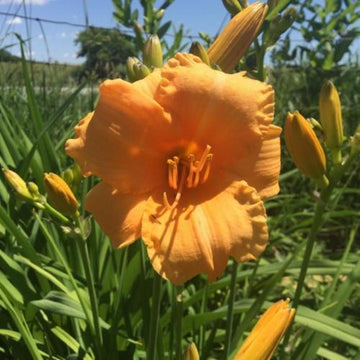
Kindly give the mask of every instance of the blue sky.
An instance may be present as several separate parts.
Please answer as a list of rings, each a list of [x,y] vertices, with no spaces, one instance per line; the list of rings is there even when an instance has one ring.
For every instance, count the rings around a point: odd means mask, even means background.
[[[43,32],[38,21],[27,21],[17,16],[0,14],[0,46],[13,45],[7,49],[15,54],[19,54],[19,47],[16,39],[10,32],[17,32],[25,39],[31,38],[31,52],[34,59],[47,62],[49,58],[53,61],[72,63],[83,61],[76,58],[77,47],[73,43],[79,28],[63,25],[58,25],[42,22]],[[190,35],[197,35],[200,30],[213,36],[229,17],[220,0],[176,0],[166,11],[164,20],[171,19],[175,25],[182,23]],[[85,24],[84,0],[25,0],[25,6],[22,0],[0,0],[0,12],[5,12],[59,21],[65,21],[80,24]],[[106,27],[113,27],[117,24],[112,15],[113,9],[112,0],[85,0],[90,25]],[[138,4],[138,0],[132,1]],[[157,2],[161,4],[162,0]]]

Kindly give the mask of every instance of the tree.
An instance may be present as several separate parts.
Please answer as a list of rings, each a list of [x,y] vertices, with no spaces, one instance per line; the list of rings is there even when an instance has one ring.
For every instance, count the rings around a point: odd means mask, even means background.
[[[124,65],[128,57],[135,55],[135,49],[131,37],[124,34],[117,28],[110,29],[93,27],[89,27],[79,33],[75,41],[76,44],[80,45],[80,49],[77,56],[86,58],[80,75],[85,76],[92,75],[98,78],[117,77],[124,74],[120,65]]]

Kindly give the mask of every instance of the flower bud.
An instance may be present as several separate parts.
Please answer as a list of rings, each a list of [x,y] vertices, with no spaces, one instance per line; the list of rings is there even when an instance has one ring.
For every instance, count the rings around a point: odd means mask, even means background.
[[[159,39],[157,35],[151,35],[147,40],[145,43],[144,47],[143,56],[143,60],[144,64],[150,68],[155,67],[159,68],[162,67],[163,63],[163,57],[161,44]]]
[[[277,14],[270,22],[267,28],[263,34],[263,41],[267,47],[274,45],[278,40],[280,38],[281,34],[288,30],[295,20],[297,12],[295,7],[290,7],[285,11],[283,15]]]
[[[326,158],[324,152],[318,139],[309,122],[297,111],[293,114],[288,114],[285,123],[285,140],[287,148],[293,160],[298,168],[307,176],[316,180],[322,186],[327,186],[328,181],[325,175],[326,169]]]
[[[268,8],[266,5],[260,2],[255,2],[232,18],[231,20],[218,37],[209,49],[208,53],[211,64],[216,64],[225,72],[229,73],[233,71],[241,57],[243,56],[248,49],[251,43],[255,38],[265,18]]]
[[[134,65],[139,62],[139,61],[140,60],[135,57],[130,57],[127,59],[126,66],[126,70],[127,76],[130,82],[133,82],[137,80],[135,74],[134,69]]]
[[[189,52],[199,57],[205,64],[210,65],[210,61],[206,50],[202,44],[197,41],[196,41],[191,44],[190,50]]]
[[[356,153],[360,152],[360,125],[358,125],[355,131],[353,136],[350,139],[351,148],[351,152],[352,154],[356,154]]]
[[[140,80],[144,78],[150,74],[150,70],[147,66],[140,62],[139,62],[135,64],[134,64],[133,68],[135,76],[135,81]]]
[[[192,344],[189,344],[183,355],[183,360],[199,360],[199,354],[196,346],[194,343],[190,343]]]
[[[341,105],[339,95],[335,87],[332,82],[328,81],[323,85],[320,94],[319,107],[320,115],[320,119],[325,137],[325,141],[332,154],[335,163],[341,163],[341,147],[343,143],[343,127],[342,120]]]
[[[59,211],[63,214],[67,216],[73,216],[77,211],[79,205],[73,193],[70,188],[67,184],[62,178],[57,175],[53,173],[44,173],[44,181],[45,189],[48,195],[48,198],[51,204]]]
[[[33,202],[34,201],[33,197],[29,191],[29,190],[25,181],[15,172],[8,169],[3,169],[4,176],[8,183],[12,188],[15,192],[15,193],[20,199]]]
[[[270,360],[278,345],[286,331],[291,324],[295,315],[295,309],[289,308],[289,299],[279,301],[270,306],[260,318],[251,332],[236,354],[233,360],[253,360],[257,359],[266,360]]]
[[[240,2],[239,4],[238,0],[222,0],[223,4],[226,9],[231,15],[235,15],[242,10],[241,7]]]
[[[157,20],[161,20],[165,13],[165,10],[163,9],[158,10],[155,14],[155,19]]]

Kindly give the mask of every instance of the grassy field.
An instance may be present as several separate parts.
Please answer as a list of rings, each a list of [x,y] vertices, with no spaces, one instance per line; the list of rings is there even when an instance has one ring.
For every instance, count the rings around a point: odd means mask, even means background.
[[[264,254],[255,262],[248,262],[238,266],[234,283],[233,260],[229,261],[226,273],[217,281],[209,283],[202,274],[179,288],[164,280],[160,298],[160,324],[158,341],[159,359],[172,359],[192,341],[196,343],[203,359],[221,359],[228,321],[229,297],[233,296],[233,335],[230,348],[234,352],[254,325],[260,313],[272,303],[285,298],[294,299],[309,241],[313,236],[314,246],[300,297],[300,302],[290,336],[275,354],[274,359],[308,360],[315,359],[341,360],[360,359],[360,259],[359,255],[360,195],[359,156],[343,169],[337,168],[328,160],[328,167],[331,187],[325,193],[297,170],[284,145],[282,151],[281,193],[265,203],[267,209],[270,241]],[[82,215],[87,219],[83,226],[90,228],[85,247],[73,227],[48,213],[16,198],[0,172],[0,359],[145,359],[146,340],[151,332],[150,318],[151,306],[154,301],[152,286],[154,275],[143,244],[138,242],[127,248],[115,250],[92,218],[81,209]],[[74,78],[74,66],[60,65],[18,63],[0,63],[0,166],[14,170],[26,180],[38,184],[40,193],[44,193],[43,172],[63,173],[74,162],[64,154],[64,142],[73,135],[73,128],[82,117],[94,108],[98,97],[97,83],[78,83]],[[300,110],[305,116],[318,118],[318,99],[320,88],[326,79],[332,79],[340,92],[346,138],[352,135],[360,121],[360,89],[359,66],[343,66],[330,73],[317,73],[313,70],[299,67],[269,70],[269,80],[276,90],[276,123],[282,127],[288,111]],[[88,177],[72,188],[82,205],[86,193],[98,180]],[[347,140],[342,148],[345,155],[350,153],[350,146]]]

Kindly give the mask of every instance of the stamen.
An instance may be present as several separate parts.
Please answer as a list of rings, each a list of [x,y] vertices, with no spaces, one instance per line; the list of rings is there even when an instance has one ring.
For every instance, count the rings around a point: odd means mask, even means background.
[[[210,153],[211,147],[210,145],[206,145],[206,147],[203,153],[199,162],[199,163],[197,171],[199,171],[200,172],[203,168],[206,162],[208,154]]]
[[[205,183],[207,180],[209,176],[210,172],[211,163],[213,158],[213,154],[208,154],[206,160],[205,170],[202,177],[201,182],[201,184]]]
[[[199,163],[201,162],[197,161],[195,163],[195,173],[194,178],[193,187],[196,187],[198,185],[200,176],[199,165]]]
[[[175,162],[173,160],[169,159],[167,160],[168,168],[168,179],[169,187],[175,189],[177,188],[177,166]]]
[[[171,206],[168,200],[166,192],[163,193],[163,201],[166,208],[170,210],[175,209],[178,204],[180,200],[182,193],[183,188],[185,180],[186,170],[186,166],[183,166],[182,169],[179,187],[175,197],[175,199]]]
[[[194,161],[195,157],[193,154],[189,154],[191,155],[188,155],[188,159],[189,173],[187,177],[187,187],[189,188],[193,187],[193,175],[196,170],[196,166],[194,166]],[[185,167],[186,167],[186,164],[182,165]]]

